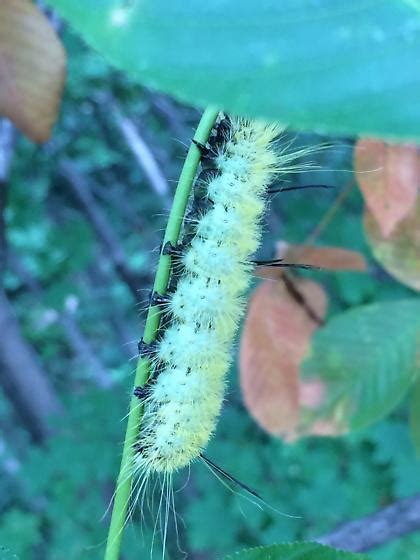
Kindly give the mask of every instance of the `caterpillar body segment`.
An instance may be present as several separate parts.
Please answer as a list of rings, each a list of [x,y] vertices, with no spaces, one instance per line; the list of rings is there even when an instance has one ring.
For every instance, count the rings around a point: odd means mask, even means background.
[[[283,157],[273,142],[283,130],[279,126],[246,120],[225,118],[221,121],[210,138],[208,147],[202,147],[205,168],[211,166],[211,172],[201,173],[197,181],[209,203],[197,204],[198,214],[188,219],[188,232],[181,245],[165,252],[171,254],[176,279],[172,293],[168,293],[159,301],[169,316],[166,328],[156,344],[152,359],[152,373],[147,392],[138,394],[144,406],[144,413],[138,440],[135,446],[134,472],[145,478],[154,473],[163,473],[168,476],[200,456],[213,433],[224,397],[226,373],[230,365],[232,342],[244,309],[244,293],[250,282],[254,266],[250,259],[260,243],[266,191],[277,174],[282,171]],[[292,158],[287,156],[285,160],[288,166]]]
[[[231,293],[225,282],[217,282],[197,277],[184,277],[179,281],[176,292],[173,295],[169,307],[172,314],[178,321],[185,322],[194,313],[199,324],[204,326],[208,329],[214,329],[218,334],[218,336],[230,338],[237,328],[238,320],[238,307],[242,309],[244,306],[243,298],[238,297],[237,301],[232,301]]]

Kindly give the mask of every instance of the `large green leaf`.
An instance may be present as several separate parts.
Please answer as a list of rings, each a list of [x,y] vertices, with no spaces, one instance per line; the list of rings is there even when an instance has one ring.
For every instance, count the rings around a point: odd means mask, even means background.
[[[5,548],[2,546],[0,546],[0,560],[19,560],[17,556],[9,550]]]
[[[220,0],[207,2],[202,0],[100,0],[49,0],[50,4],[80,32],[88,42],[118,67],[143,84],[171,94],[189,103],[203,106],[214,104],[235,113],[279,120],[295,128],[350,134],[366,134],[399,138],[420,138],[420,74],[417,69],[420,56],[420,0],[354,0],[347,2],[308,0]]]
[[[263,547],[259,547],[245,550],[229,556],[224,560],[368,560],[368,556],[341,551],[325,546],[314,543],[291,543],[289,544],[279,544]]]
[[[386,302],[358,307],[335,317],[314,336],[310,358],[303,364],[302,371],[305,377],[316,376],[326,385],[326,408],[334,411],[336,420],[346,427],[361,428],[379,419],[391,410],[401,399],[419,372],[420,322],[420,298],[393,302]]]
[[[415,447],[417,455],[420,457],[420,378],[414,386],[411,394],[410,405],[409,423],[412,441]]]

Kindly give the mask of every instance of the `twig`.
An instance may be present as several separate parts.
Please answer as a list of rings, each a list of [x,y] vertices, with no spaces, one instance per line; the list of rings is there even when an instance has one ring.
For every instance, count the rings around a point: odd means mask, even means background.
[[[318,239],[321,234],[327,227],[330,223],[336,214],[339,209],[350,194],[354,186],[353,179],[347,183],[347,184],[343,190],[339,194],[336,198],[333,203],[313,230],[308,236],[305,240],[303,245],[311,245]]]
[[[139,275],[134,274],[128,265],[126,256],[122,245],[93,196],[88,183],[84,177],[80,174],[75,166],[69,160],[65,160],[60,163],[59,171],[66,180],[82,207],[84,211],[106,249],[109,260],[110,259],[119,275],[129,288],[135,299],[139,300],[139,294],[138,289],[143,278]]]
[[[283,274],[280,278],[283,282],[286,288],[290,295],[302,308],[305,311],[309,318],[313,320],[317,325],[317,326],[321,326],[325,324],[324,320],[318,314],[312,307],[306,297],[298,288],[295,284],[293,277],[286,274]]]
[[[149,183],[157,195],[168,201],[168,197],[170,191],[168,183],[161,170],[150,148],[140,134],[138,129],[130,119],[123,115],[117,104],[112,102],[112,110],[115,122],[124,137],[129,148],[135,157],[138,163],[142,169]]]
[[[120,553],[122,534],[126,519],[126,515],[132,482],[131,468],[134,453],[133,446],[139,431],[142,414],[142,409],[137,398],[133,396],[130,403],[130,408],[120,470],[117,481],[115,496],[105,555],[105,560],[118,560]],[[168,242],[176,245],[178,241],[182,224],[193,182],[200,160],[200,151],[193,142],[190,147],[182,170],[175,194],[164,237],[163,246]],[[153,288],[155,292],[162,294],[166,292],[170,276],[171,259],[169,255],[161,254],[157,269]],[[203,114],[193,139],[201,143],[206,143],[218,113],[216,109],[208,108]],[[147,344],[155,339],[160,320],[160,312],[158,306],[149,307],[143,339]],[[150,363],[148,359],[139,357],[134,384],[135,387],[144,385],[149,377]]]
[[[51,427],[48,420],[50,416],[63,411],[60,401],[47,377],[39,365],[35,354],[22,336],[20,328],[12,307],[4,291],[0,287],[0,383],[23,423],[35,441],[41,441],[51,433]],[[11,122],[3,118],[0,122],[0,271],[4,271],[6,256],[6,240],[5,233],[4,212],[6,205],[6,190],[14,148],[15,130]]]
[[[351,192],[354,186],[353,182],[349,182],[346,186],[340,193],[317,225],[307,237],[304,242],[301,249],[295,251],[294,258],[297,260],[302,255],[305,250],[305,247],[314,243],[328,226],[336,214],[339,209]],[[286,272],[282,275],[281,279],[284,283],[287,290],[297,303],[301,305],[310,318],[312,319],[320,326],[324,325],[325,321],[316,313],[311,304],[296,286],[292,276]]]
[[[372,549],[404,535],[410,533],[420,530],[420,494],[413,497],[400,500],[389,506],[381,510],[370,515],[343,525],[331,533],[316,539],[317,542],[345,550],[355,552],[362,552]]]
[[[60,401],[48,379],[38,364],[37,358],[32,349],[23,338],[16,318],[11,305],[4,291],[0,287],[0,383],[19,416],[35,441],[41,441],[50,434],[50,426],[48,422],[49,417],[63,411]]]

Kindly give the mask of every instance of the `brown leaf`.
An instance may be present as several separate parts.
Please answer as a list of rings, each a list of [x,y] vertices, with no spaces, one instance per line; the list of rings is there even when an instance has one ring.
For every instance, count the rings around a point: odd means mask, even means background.
[[[287,250],[285,256],[285,262],[298,262],[320,267],[324,269],[332,270],[351,271],[365,271],[367,268],[367,264],[363,255],[359,252],[337,247],[321,247],[302,245],[290,245]]]
[[[403,218],[409,213],[415,201],[420,184],[420,158],[417,148],[411,145],[391,145],[375,140],[360,140],[357,145],[355,152],[355,160],[354,165],[357,172],[356,176],[367,206],[379,225],[383,238],[389,237]]]
[[[17,127],[33,141],[42,142],[49,138],[52,126],[57,116],[64,81],[66,58],[65,52],[60,41],[46,18],[33,3],[27,0],[1,0],[0,5],[0,115],[10,118]]]
[[[367,263],[363,255],[359,252],[337,247],[321,247],[306,245],[291,245],[283,241],[279,241],[276,246],[277,248],[275,258],[283,259],[284,263],[304,264],[328,270],[351,271],[356,271],[361,272],[367,270]],[[286,268],[279,267],[261,266],[256,270],[255,275],[261,278],[268,279],[277,280],[281,279]]]
[[[364,226],[366,234],[375,257],[387,271],[401,282],[414,289],[420,291],[420,196],[418,196],[416,204],[412,208],[409,214],[401,221],[398,224],[391,235],[385,238],[372,214],[366,209],[364,217]]]
[[[264,281],[255,291],[251,300],[241,340],[240,355],[240,366],[241,386],[247,408],[262,428],[275,435],[290,436],[294,434],[299,420],[299,404],[300,398],[298,376],[300,364],[309,348],[309,340],[317,324],[290,293],[282,282]],[[318,316],[325,316],[327,300],[325,292],[319,285],[312,281],[300,279],[295,282],[295,287],[310,304]]]

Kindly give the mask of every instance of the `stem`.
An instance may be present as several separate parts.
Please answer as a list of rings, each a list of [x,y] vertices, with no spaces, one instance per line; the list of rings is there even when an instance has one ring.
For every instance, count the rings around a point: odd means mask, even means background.
[[[140,426],[143,410],[137,398],[133,396],[131,400],[120,470],[117,481],[112,514],[104,560],[118,560],[132,484],[132,466],[134,455],[133,445],[137,438]],[[175,245],[178,241],[189,197],[200,160],[200,152],[195,144],[191,143],[179,180],[175,193],[172,207],[165,232],[163,246],[168,241]],[[153,290],[161,295],[166,292],[169,280],[171,267],[171,256],[160,254]],[[215,108],[209,107],[204,111],[193,139],[205,145],[219,111]],[[151,306],[148,311],[143,338],[146,343],[152,342],[156,337],[160,319],[160,310],[158,306]],[[149,376],[150,370],[150,360],[139,357],[135,376],[134,387],[141,386],[145,384]]]
[[[331,206],[324,215],[321,220],[314,229],[304,241],[304,245],[309,245],[315,242],[327,227],[335,216],[339,209],[351,192],[354,187],[355,183],[351,179],[347,184],[343,190],[339,194]]]

